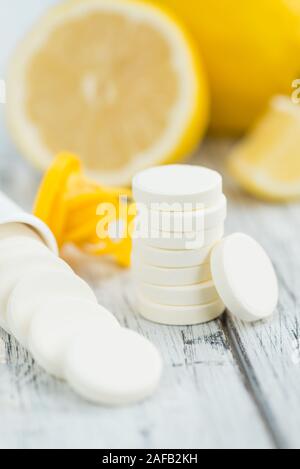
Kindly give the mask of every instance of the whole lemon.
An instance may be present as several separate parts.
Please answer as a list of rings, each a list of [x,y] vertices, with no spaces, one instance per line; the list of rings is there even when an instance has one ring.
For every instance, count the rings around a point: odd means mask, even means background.
[[[151,0],[151,1],[171,7],[187,24],[197,40],[206,64],[212,95],[212,127],[215,131],[236,133],[246,130],[264,109],[270,98],[275,94],[292,94],[292,81],[300,77],[300,0],[294,0],[178,0]]]

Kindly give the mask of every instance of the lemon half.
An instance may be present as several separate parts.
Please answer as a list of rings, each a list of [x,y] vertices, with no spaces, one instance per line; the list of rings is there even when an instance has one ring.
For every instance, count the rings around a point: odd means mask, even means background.
[[[119,185],[129,184],[134,174],[143,168],[158,164],[179,161],[189,155],[196,146],[205,131],[208,119],[208,92],[201,61],[191,39],[183,27],[172,14],[160,8],[129,0],[72,0],[52,9],[36,25],[19,46],[11,65],[8,82],[8,116],[13,135],[21,151],[39,168],[46,169],[57,152],[64,151],[73,152],[80,156],[89,175],[104,184]]]

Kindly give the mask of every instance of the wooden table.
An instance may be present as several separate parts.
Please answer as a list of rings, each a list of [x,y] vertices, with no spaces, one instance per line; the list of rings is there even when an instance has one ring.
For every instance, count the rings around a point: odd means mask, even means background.
[[[300,448],[300,344],[299,340],[300,262],[300,205],[267,205],[242,194],[231,182],[225,180],[225,192],[229,199],[229,211],[226,232],[242,231],[254,236],[269,252],[275,265],[280,283],[280,303],[275,316],[270,320],[252,325],[241,323],[226,313],[221,319],[205,325],[190,327],[169,327],[152,324],[140,318],[136,310],[130,272],[120,270],[105,260],[92,261],[77,255],[69,255],[69,259],[76,271],[86,278],[94,288],[101,303],[109,308],[124,326],[135,330],[152,340],[162,352],[165,364],[161,386],[153,398],[141,404],[123,408],[96,407],[80,399],[63,383],[51,378],[36,365],[29,354],[4,332],[0,331],[0,448],[261,448]],[[38,180],[38,176],[11,151],[0,156],[0,187],[23,206],[29,209]],[[194,161],[224,170],[223,164],[231,142],[207,142]]]

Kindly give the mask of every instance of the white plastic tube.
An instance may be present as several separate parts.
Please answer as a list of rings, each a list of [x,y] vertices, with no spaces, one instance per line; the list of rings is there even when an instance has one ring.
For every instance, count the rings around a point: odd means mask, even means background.
[[[38,233],[50,250],[57,254],[58,250],[57,244],[55,238],[53,234],[47,225],[38,218],[31,214],[27,213],[22,209],[14,202],[10,199],[3,193],[0,190],[0,225],[11,223],[17,223],[24,224],[28,226]]]

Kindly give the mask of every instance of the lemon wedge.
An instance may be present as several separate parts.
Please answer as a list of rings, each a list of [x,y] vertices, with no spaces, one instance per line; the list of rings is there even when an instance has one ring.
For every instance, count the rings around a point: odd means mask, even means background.
[[[71,0],[53,8],[39,21],[18,47],[11,65],[8,81],[8,116],[13,135],[21,151],[36,167],[47,169],[56,153],[66,151],[80,155],[87,174],[105,185],[122,185],[129,184],[133,175],[139,170],[156,164],[180,161],[188,156],[197,145],[205,131],[208,119],[208,95],[206,81],[199,53],[185,29],[171,13],[161,7],[143,4],[134,0]]]
[[[268,111],[244,140],[235,147],[229,159],[229,165],[231,173],[242,187],[255,196],[272,201],[289,201],[300,197],[300,107],[292,102],[289,97],[279,96],[272,99]]]

